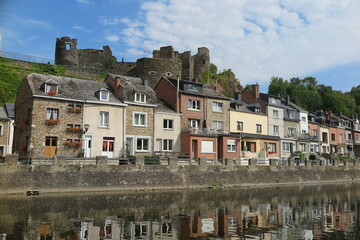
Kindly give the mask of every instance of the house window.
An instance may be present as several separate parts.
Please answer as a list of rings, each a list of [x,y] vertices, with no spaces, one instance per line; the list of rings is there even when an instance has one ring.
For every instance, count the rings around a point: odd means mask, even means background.
[[[322,142],[327,143],[328,143],[328,139],[327,134],[326,132],[322,132]]]
[[[136,126],[146,127],[146,113],[134,113],[133,118],[133,125]]]
[[[188,109],[191,110],[200,110],[200,101],[196,100],[188,100]]]
[[[237,121],[237,130],[242,131],[243,129],[243,122]]]
[[[164,139],[163,142],[163,151],[172,151],[173,149],[173,140],[169,139]]]
[[[295,114],[294,110],[288,110],[289,118],[294,119],[295,118]]]
[[[317,136],[317,130],[313,130],[313,136]]]
[[[224,129],[224,125],[222,121],[213,121],[213,125],[212,128],[218,130],[223,130]]]
[[[100,127],[109,127],[109,112],[100,112]]]
[[[304,152],[306,152],[306,144],[304,143],[299,143],[299,151]]]
[[[269,154],[273,154],[276,153],[276,143],[268,143],[268,152]]]
[[[306,121],[306,117],[302,117],[301,119],[303,120],[301,121],[305,123]]]
[[[58,119],[59,117],[59,109],[51,108],[47,108],[46,111],[46,118],[47,120],[54,119]]]
[[[149,139],[147,138],[137,138],[137,143],[136,150],[139,152],[148,152],[149,150]]]
[[[278,110],[273,110],[273,116],[274,118],[278,118]]]
[[[4,125],[0,124],[0,136],[3,136],[3,126]]]
[[[199,91],[198,86],[197,86],[193,84],[189,84],[188,86],[188,90],[191,91],[198,92]]]
[[[99,100],[100,99],[102,101],[109,101],[109,94],[108,90],[104,89],[100,90]]]
[[[279,126],[275,125],[274,124],[273,129],[274,135],[278,135],[279,133]]]
[[[214,153],[213,146],[214,148],[213,143],[213,141],[208,141],[205,140],[201,141],[201,152],[204,153]]]
[[[261,133],[262,131],[262,126],[260,124],[256,124],[256,131],[257,133]]]
[[[343,135],[341,134],[339,134],[339,143],[343,143]]]
[[[199,128],[199,124],[200,120],[192,119],[190,119],[189,122],[189,127],[195,128]]]
[[[350,132],[348,135],[348,140],[352,140],[352,136]]]
[[[306,130],[302,130],[302,134],[305,135],[306,134]]]
[[[288,152],[292,151],[291,150],[291,143],[287,142],[283,142],[282,144],[283,148],[283,151]]]
[[[336,140],[335,136],[336,135],[332,133],[331,135],[331,139],[332,141],[336,141],[335,138]]]
[[[291,128],[290,126],[288,129],[288,133],[289,137],[295,137],[296,133],[296,128]]]
[[[261,109],[259,108],[255,108],[255,113],[260,114],[261,113]]]
[[[163,129],[170,130],[174,129],[173,128],[173,120],[171,119],[164,119],[163,122]]]
[[[4,146],[0,146],[0,156],[4,156],[5,154],[5,147]]]
[[[213,102],[213,106],[211,107],[213,107],[213,111],[216,112],[223,112],[223,103],[217,102]]]
[[[256,151],[256,142],[242,142],[242,147],[243,151],[257,152]]]
[[[234,139],[228,139],[227,142],[227,152],[236,152],[236,140]]]
[[[146,103],[146,95],[142,93],[135,93],[135,102],[144,103]]]

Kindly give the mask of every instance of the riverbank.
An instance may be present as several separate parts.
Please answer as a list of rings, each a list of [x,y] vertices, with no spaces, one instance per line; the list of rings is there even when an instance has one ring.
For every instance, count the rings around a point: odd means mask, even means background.
[[[360,166],[356,165],[336,166],[249,166],[223,165],[219,166],[207,165],[203,166],[199,165],[191,166],[132,165],[116,166],[107,165],[102,167],[96,166],[39,166],[17,165],[6,165],[0,167],[0,194],[24,194],[29,190],[37,190],[41,193],[107,192],[112,191],[116,192],[149,191],[164,191],[189,189],[251,187],[285,185],[306,185],[327,183],[356,182],[360,181]]]

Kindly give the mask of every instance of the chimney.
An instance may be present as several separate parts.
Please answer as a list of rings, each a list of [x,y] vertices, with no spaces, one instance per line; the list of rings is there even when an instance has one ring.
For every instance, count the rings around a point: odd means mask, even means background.
[[[260,97],[259,86],[258,84],[253,84],[252,87],[252,94],[255,99],[259,98]]]
[[[286,97],[286,105],[289,105],[290,103],[290,96],[288,94]]]
[[[234,94],[235,98],[235,100],[241,100],[241,93],[238,91],[237,90]]]

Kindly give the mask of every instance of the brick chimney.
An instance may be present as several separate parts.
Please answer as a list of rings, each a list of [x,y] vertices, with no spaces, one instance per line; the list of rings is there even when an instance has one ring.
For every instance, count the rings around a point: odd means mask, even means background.
[[[252,87],[252,94],[255,100],[256,99],[260,97],[259,85],[257,84],[253,84]]]

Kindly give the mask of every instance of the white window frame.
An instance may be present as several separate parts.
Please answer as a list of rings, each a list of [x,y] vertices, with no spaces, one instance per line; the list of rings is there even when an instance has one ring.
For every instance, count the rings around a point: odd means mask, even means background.
[[[188,91],[198,92],[200,90],[197,88],[200,88],[196,85],[192,84],[188,84]]]
[[[196,119],[189,119],[189,127],[195,128],[199,128],[200,122],[200,120]],[[195,123],[197,124],[192,124]]]
[[[268,143],[268,152],[277,153],[276,144],[277,143]]]
[[[277,110],[273,110],[273,117],[275,118],[279,118],[279,111]]]
[[[214,122],[213,120],[212,127],[213,129],[218,130],[224,130],[224,122],[222,121],[215,120]]]
[[[279,133],[279,126],[277,125],[273,125],[273,131],[274,135],[278,135]]]
[[[304,152],[306,152],[306,143],[299,143],[298,147],[299,145],[299,151]]]
[[[243,131],[243,122],[241,121],[237,121],[236,129],[239,131]]]
[[[166,130],[173,130],[174,124],[174,120],[172,119],[163,119],[163,129]]]
[[[227,142],[227,152],[236,152],[236,140],[234,139],[228,139]]]
[[[302,116],[301,119],[302,122],[305,123],[306,123],[306,117]]]
[[[261,113],[261,109],[259,108],[255,108],[255,113],[260,114]]]
[[[292,127],[288,127],[288,135],[294,137],[296,136],[296,128]]]
[[[108,90],[102,89],[101,91],[100,89],[99,96],[99,100],[102,101],[109,101],[109,95],[110,95]]]
[[[189,99],[188,102],[188,110],[199,111],[200,111],[200,100],[195,100]]]
[[[146,136],[137,136],[135,140],[135,152],[150,152],[150,145],[151,147],[150,137]],[[144,148],[144,142],[143,140],[147,140],[148,144],[148,149],[146,150],[142,149]],[[138,149],[138,140],[142,140],[141,146],[141,149]]]
[[[110,127],[109,126],[109,112],[104,111],[100,111],[99,127],[106,128]]]
[[[290,152],[291,150],[291,143],[289,142],[284,142],[282,143],[283,151],[286,152]]]
[[[3,136],[3,132],[4,126],[3,124],[0,124],[0,136]]]
[[[288,115],[289,113],[289,118],[292,119],[296,118],[295,117],[295,111],[293,110],[289,110]]]
[[[212,110],[215,112],[223,112],[223,103],[219,102],[215,102],[215,100],[212,105]]]
[[[59,119],[59,111],[60,113],[59,109],[55,108],[46,108],[46,119],[48,120],[52,119],[54,120]]]
[[[163,151],[173,151],[173,141],[174,143],[173,139],[163,139],[163,143],[162,145]]]
[[[43,92],[48,93],[50,92],[48,91],[55,91],[57,95],[58,93],[58,86],[57,84],[53,84],[45,83],[45,89],[44,87],[45,91]]]
[[[133,112],[133,126],[140,127],[146,127],[147,125],[147,113],[143,112]],[[144,116],[144,124],[141,124],[140,121],[141,120],[139,117],[139,122],[137,123],[136,124],[137,120],[137,116]]]
[[[142,93],[135,93],[135,102],[140,103],[146,103],[146,94]]]
[[[214,141],[208,140],[202,140],[201,143],[201,153],[214,153]]]

